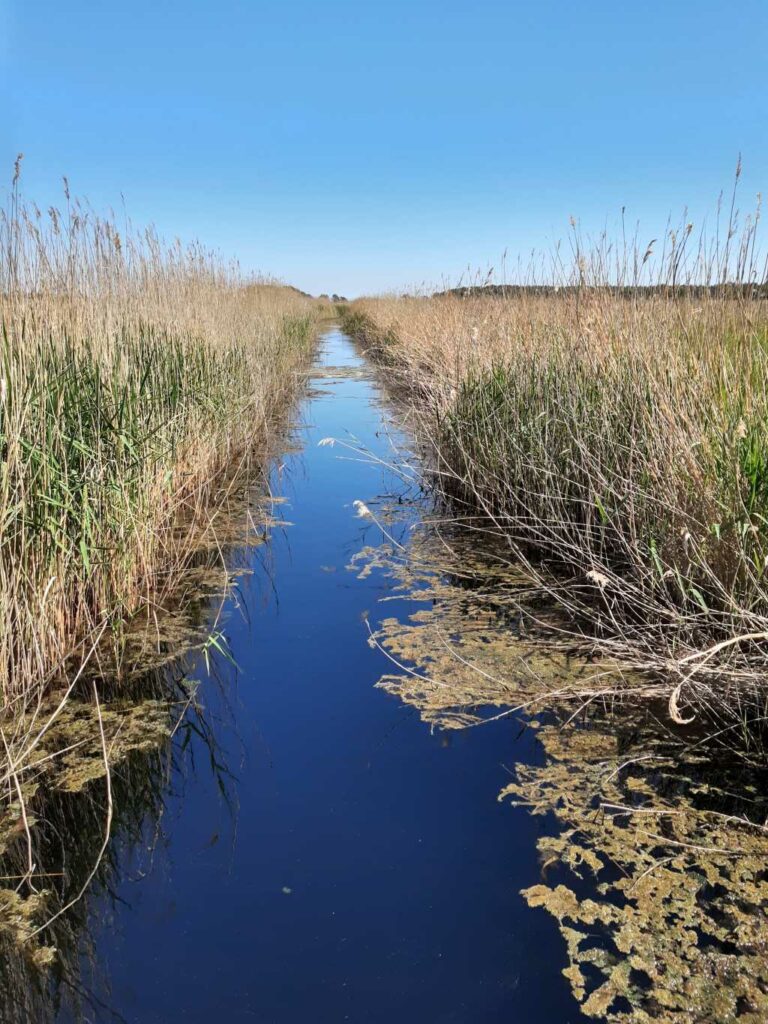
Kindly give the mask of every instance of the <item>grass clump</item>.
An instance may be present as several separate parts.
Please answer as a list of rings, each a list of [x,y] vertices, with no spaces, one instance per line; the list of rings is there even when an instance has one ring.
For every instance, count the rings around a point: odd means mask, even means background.
[[[680,714],[678,700],[716,702],[740,709],[745,684],[759,681],[768,653],[768,292],[755,240],[755,220],[749,220],[738,239],[734,211],[723,242],[710,244],[702,235],[697,251],[689,254],[690,225],[669,233],[663,254],[656,260],[652,246],[612,245],[605,236],[587,247],[574,227],[572,265],[565,267],[558,253],[545,280],[539,268],[519,286],[467,288],[428,297],[372,298],[356,302],[346,322],[376,358],[383,348],[411,399],[436,491],[467,525],[501,534],[536,583],[570,613],[574,632],[644,666],[664,670],[674,693],[673,714]]]
[[[271,436],[295,393],[311,348],[316,309],[309,297],[265,279],[251,280],[200,247],[165,246],[152,230],[118,229],[115,219],[99,217],[65,190],[66,209],[43,212],[20,196],[18,165],[8,206],[0,216],[0,689],[7,713],[27,705],[49,682],[71,670],[72,658],[85,657],[96,635],[119,633],[126,618],[163,600],[188,569],[201,535],[210,532],[232,481],[265,460]]]

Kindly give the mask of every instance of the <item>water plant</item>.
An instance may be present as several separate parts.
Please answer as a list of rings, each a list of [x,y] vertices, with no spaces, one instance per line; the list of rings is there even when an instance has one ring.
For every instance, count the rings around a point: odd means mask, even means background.
[[[499,798],[540,817],[539,864],[521,894],[530,907],[543,908],[554,918],[563,940],[562,970],[585,1017],[615,1024],[762,1021],[768,1011],[768,963],[765,946],[768,837],[765,756],[746,757],[732,731],[663,721],[663,684],[654,685],[616,660],[574,657],[562,633],[558,642],[553,621],[537,635],[510,628],[520,607],[535,599],[519,569],[505,566],[505,552],[479,549],[476,541],[439,523],[422,525],[406,555],[390,543],[361,552],[355,563],[358,572],[383,571],[394,581],[397,593],[413,603],[411,614],[385,618],[371,631],[370,642],[386,654],[391,667],[378,685],[416,708],[433,729],[475,729],[514,715],[521,731],[537,737],[536,757],[518,757],[510,734],[510,778]]]

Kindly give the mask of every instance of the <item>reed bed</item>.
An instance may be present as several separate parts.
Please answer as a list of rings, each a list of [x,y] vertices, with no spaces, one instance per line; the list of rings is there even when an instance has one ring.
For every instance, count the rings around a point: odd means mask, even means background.
[[[0,214],[0,688],[6,722],[26,711],[54,681],[69,680],[97,642],[120,637],[124,622],[140,610],[154,609],[182,578],[236,475],[263,462],[273,433],[299,387],[312,345],[316,306],[306,295],[264,279],[251,280],[200,246],[165,245],[152,229],[139,231],[97,214],[65,191],[63,209],[40,210],[20,195],[18,164],[8,205]]]
[[[647,246],[632,238],[584,240],[574,224],[568,260],[562,247],[518,276],[517,285],[468,287],[432,296],[383,296],[360,300],[341,310],[346,324],[409,397],[412,418],[425,449],[434,491],[470,529],[489,530],[506,539],[512,558],[524,564],[534,585],[559,603],[579,641],[661,673],[668,682],[672,718],[682,721],[694,706],[717,707],[737,716],[765,717],[763,678],[768,658],[768,287],[756,235],[759,210],[740,227],[734,202],[720,231],[699,240],[686,222]]]

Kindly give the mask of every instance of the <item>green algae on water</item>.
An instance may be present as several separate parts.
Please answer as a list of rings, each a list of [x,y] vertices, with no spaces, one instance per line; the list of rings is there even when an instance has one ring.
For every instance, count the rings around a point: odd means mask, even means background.
[[[528,904],[554,916],[563,938],[566,977],[583,1014],[613,1024],[727,1024],[732,1021],[757,1024],[768,1019],[768,773],[748,764],[705,733],[690,733],[665,720],[666,703],[653,700],[654,686],[618,664],[574,652],[554,633],[527,624],[547,622],[547,610],[537,607],[524,617],[525,584],[515,568],[501,581],[499,563],[484,561],[475,549],[456,559],[457,575],[443,546],[417,535],[410,560],[391,545],[364,551],[354,563],[358,572],[384,571],[396,578],[396,596],[412,600],[417,609],[405,619],[386,617],[371,634],[371,643],[383,650],[394,664],[378,685],[415,707],[433,728],[473,728],[496,716],[514,713],[537,734],[544,755],[543,764],[516,764],[514,779],[499,796],[545,819],[547,829],[538,842],[542,874],[522,894]],[[643,701],[632,695],[642,689]]]

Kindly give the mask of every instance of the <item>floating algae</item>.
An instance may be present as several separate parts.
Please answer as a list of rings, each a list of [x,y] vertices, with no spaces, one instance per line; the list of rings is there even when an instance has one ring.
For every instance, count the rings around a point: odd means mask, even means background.
[[[94,841],[90,858],[83,856],[83,864],[89,868],[99,848],[98,837],[104,833],[106,814],[104,785],[96,792],[93,784],[105,778],[108,768],[113,777],[129,759],[138,754],[154,755],[167,745],[176,716],[168,701],[152,699],[114,702],[104,709],[76,698],[66,702],[37,745],[29,761],[17,774],[17,798],[6,805],[0,822],[0,873],[7,888],[0,888],[0,936],[17,942],[21,954],[39,965],[51,962],[55,951],[37,935],[42,924],[54,913],[56,905],[65,902],[65,891],[72,888],[66,875],[80,872],[73,850],[81,837],[67,829],[61,838],[69,845],[59,856],[51,856],[51,828],[65,802],[70,806],[76,795],[83,794],[90,815],[95,813],[96,835],[91,827],[81,832]],[[53,697],[42,703],[34,721],[50,720],[57,708]],[[64,856],[68,870],[50,870],[52,863],[58,866]],[[64,883],[58,896],[50,882],[61,879]],[[15,721],[16,728],[25,726],[24,719]]]
[[[210,733],[195,695],[196,683],[189,677],[197,653],[212,635],[212,613],[231,587],[238,570],[231,551],[225,565],[220,546],[201,550],[164,607],[134,618],[105,637],[66,699],[66,678],[43,699],[0,720],[5,749],[4,767],[6,796],[0,816],[0,1021],[53,1020],[64,993],[76,1017],[83,1016],[78,1002],[87,997],[80,980],[83,963],[90,959],[90,896],[112,891],[120,843],[146,842],[141,832],[148,821],[157,834],[173,756],[172,736],[186,736],[188,728],[208,742]],[[259,511],[259,526],[266,531],[278,523],[265,509]],[[251,532],[247,538],[232,527],[230,533],[242,543],[260,543],[263,536]]]
[[[543,906],[557,918],[568,949],[570,965],[565,972],[586,1014],[625,1024],[648,1021],[713,1022],[740,1020],[757,1023],[768,1019],[768,835],[763,825],[768,806],[756,784],[744,778],[744,765],[713,764],[709,757],[674,747],[637,713],[566,730],[549,724],[538,733],[548,758],[544,766],[518,766],[517,779],[500,794],[526,804],[536,814],[553,813],[561,832],[539,840],[548,863],[564,867],[570,884],[536,884],[523,893],[531,906]]]
[[[656,685],[610,661],[589,658],[572,650],[517,570],[506,573],[498,559],[483,560],[475,548],[453,552],[428,535],[415,538],[409,559],[395,546],[367,549],[354,562],[358,572],[383,570],[396,578],[398,596],[412,599],[419,607],[404,621],[387,617],[370,636],[396,666],[378,685],[418,708],[424,720],[439,728],[472,728],[491,718],[514,713],[537,732],[544,755],[543,764],[517,764],[514,779],[499,796],[546,818],[549,833],[540,837],[541,880],[522,892],[530,906],[545,908],[558,922],[570,962],[564,972],[584,1014],[613,1024],[762,1022],[768,1019],[768,806],[766,772],[751,766],[714,738],[665,723],[666,703],[653,699]]]

